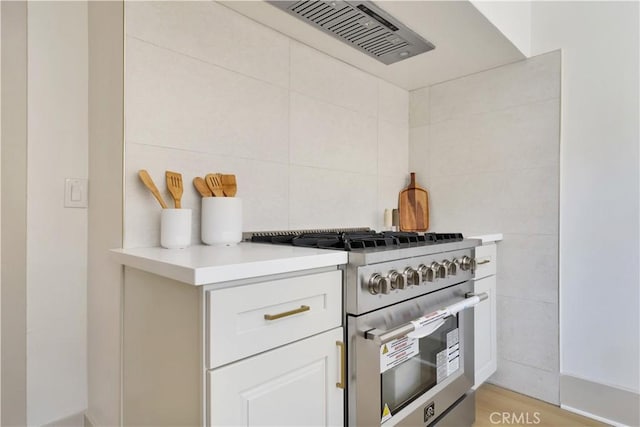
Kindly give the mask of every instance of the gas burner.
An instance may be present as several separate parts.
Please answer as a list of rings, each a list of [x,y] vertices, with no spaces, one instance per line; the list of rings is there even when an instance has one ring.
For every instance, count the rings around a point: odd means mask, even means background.
[[[260,242],[326,249],[345,250],[344,251],[378,249],[384,248],[389,249],[400,248],[410,246],[421,246],[452,242],[463,241],[463,236],[459,233],[434,233],[396,232],[387,231],[379,232],[365,228],[356,229],[332,230],[291,231],[271,232],[249,233],[249,240],[253,242]]]

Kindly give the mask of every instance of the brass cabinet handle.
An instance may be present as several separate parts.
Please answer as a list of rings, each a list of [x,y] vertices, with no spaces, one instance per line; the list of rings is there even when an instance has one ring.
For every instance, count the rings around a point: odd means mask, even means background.
[[[488,259],[484,260],[476,262],[476,265],[480,265],[490,263],[490,261],[491,260]]]
[[[345,345],[344,343],[340,341],[336,341],[336,345],[340,348],[340,382],[336,382],[336,387],[341,389],[345,389]]]
[[[305,312],[310,310],[310,307],[305,305],[301,305],[299,308],[285,312],[280,313],[272,315],[270,314],[265,314],[264,317],[265,320],[274,320],[289,316],[300,313]]]

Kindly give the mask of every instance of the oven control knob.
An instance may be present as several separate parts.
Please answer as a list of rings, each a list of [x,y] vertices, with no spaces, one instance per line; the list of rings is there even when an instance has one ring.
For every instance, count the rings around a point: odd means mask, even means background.
[[[447,275],[456,275],[456,265],[451,261],[447,260],[443,260],[442,264],[445,268]]]
[[[390,282],[390,285],[391,289],[404,289],[405,287],[405,281],[404,276],[403,276],[399,273],[397,271],[393,270],[388,273],[388,278]]]
[[[410,267],[408,267],[404,270],[404,274],[406,278],[407,285],[412,286],[418,286],[420,283],[420,273],[416,270]]]
[[[368,288],[370,293],[374,295],[381,293],[386,294],[390,293],[389,284],[389,280],[385,277],[381,276],[380,274],[376,273],[371,276],[369,280]]]
[[[438,278],[447,278],[448,268],[446,263],[451,263],[447,260],[442,260],[444,261],[438,264],[437,275]]]
[[[463,256],[460,262],[460,269],[463,271],[467,271],[471,269],[473,260],[469,257],[465,255],[466,256]]]
[[[430,270],[426,265],[422,264],[420,264],[417,270],[421,278],[422,283],[423,282],[426,282],[427,280],[428,271]]]
[[[436,262],[432,262],[427,271],[427,281],[432,282],[436,280],[439,276],[438,275],[440,264]]]
[[[461,261],[456,258],[455,257],[452,261],[453,267],[453,275],[457,274],[457,270],[461,268]]]

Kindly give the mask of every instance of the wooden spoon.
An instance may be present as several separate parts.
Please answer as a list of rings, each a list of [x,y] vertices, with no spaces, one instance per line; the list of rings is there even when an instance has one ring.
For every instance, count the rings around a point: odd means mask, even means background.
[[[215,197],[224,197],[224,193],[220,176],[220,174],[207,174],[205,177],[205,181],[207,185]]]
[[[152,179],[146,170],[142,169],[143,170],[139,170],[138,174],[141,180],[144,184],[151,192],[155,197],[162,207],[162,208],[166,209],[168,207],[154,183]]]
[[[237,186],[236,179],[235,175],[231,174],[229,175],[221,175],[221,181],[223,189],[224,195],[228,197],[234,197],[237,192]]]
[[[181,208],[181,199],[183,192],[182,175],[179,173],[170,171],[166,171],[165,175],[166,179],[167,188],[169,191],[175,202],[175,208],[177,209]]]
[[[193,180],[193,184],[196,189],[201,196],[204,197],[211,197],[214,195],[208,187],[204,179],[200,177],[195,177]]]

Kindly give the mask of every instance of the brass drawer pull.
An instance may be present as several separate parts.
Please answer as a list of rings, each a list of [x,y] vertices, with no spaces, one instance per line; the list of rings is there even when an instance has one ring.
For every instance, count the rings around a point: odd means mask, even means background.
[[[308,311],[310,310],[310,307],[305,305],[301,305],[299,308],[285,312],[272,315],[270,314],[265,314],[264,317],[265,320],[276,320],[285,317]]]
[[[344,343],[340,341],[336,341],[336,345],[340,348],[340,382],[336,382],[336,387],[341,389],[345,389],[345,347]]]
[[[488,259],[480,261],[479,260],[476,264],[476,265],[480,265],[490,263],[490,260]]]

